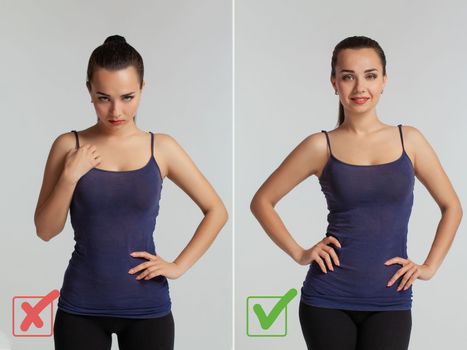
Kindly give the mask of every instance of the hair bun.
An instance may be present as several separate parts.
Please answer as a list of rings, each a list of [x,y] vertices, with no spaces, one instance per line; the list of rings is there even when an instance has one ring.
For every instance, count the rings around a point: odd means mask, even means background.
[[[104,42],[104,44],[111,43],[126,43],[126,41],[124,37],[119,35],[113,35],[108,37],[107,37]]]

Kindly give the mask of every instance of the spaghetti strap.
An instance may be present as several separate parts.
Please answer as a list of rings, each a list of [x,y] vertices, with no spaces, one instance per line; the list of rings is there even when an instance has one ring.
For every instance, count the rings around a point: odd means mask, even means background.
[[[76,130],[72,130],[72,131],[75,135],[76,141],[76,148],[78,149],[80,147],[78,134]]]
[[[401,140],[403,151],[405,152],[404,142],[403,139],[402,126],[400,123],[398,126]]]
[[[153,154],[154,152],[154,135],[150,130],[149,132],[151,135],[151,155],[153,158],[154,154]]]
[[[332,153],[329,137],[327,131],[323,130],[320,131],[323,132],[324,132],[327,140],[327,144],[329,149],[330,155],[332,155]]]

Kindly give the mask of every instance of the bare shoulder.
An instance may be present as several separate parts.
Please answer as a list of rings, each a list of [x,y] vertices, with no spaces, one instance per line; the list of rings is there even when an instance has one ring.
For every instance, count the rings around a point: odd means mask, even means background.
[[[160,150],[163,151],[167,151],[174,147],[176,147],[178,144],[175,138],[172,136],[166,133],[154,133],[154,140],[155,148]]]
[[[42,184],[36,208],[35,216],[37,214],[37,210],[41,207],[52,191],[62,172],[65,162],[66,155],[71,149],[75,147],[75,137],[72,132],[66,132],[57,136],[53,142],[50,150],[45,167]]]
[[[423,133],[417,128],[413,126],[407,125],[403,125],[404,144],[407,152],[412,159],[415,166],[416,171],[418,171],[421,165],[421,161],[417,162],[417,160],[422,160],[426,164],[430,164],[434,165],[438,160],[435,152],[431,145]]]
[[[415,137],[415,138],[419,137],[423,137],[423,135],[419,129],[414,126],[410,125],[402,125],[402,128],[404,135],[407,138],[411,138]]]
[[[429,145],[428,141],[420,130],[414,126],[408,125],[403,125],[402,127],[404,142],[405,146],[410,149],[413,154],[416,154],[417,150],[421,148],[428,147]]]
[[[184,156],[186,155],[184,151],[177,141],[174,137],[168,134],[164,133],[154,133],[154,155],[159,166],[161,173],[162,178],[166,177],[169,172],[169,169],[172,163],[177,162]]]
[[[303,141],[299,144],[303,146],[303,150],[307,152],[311,156],[316,156],[321,157],[326,156],[327,152],[327,142],[325,133],[321,132],[318,132],[311,134],[303,139]]]
[[[65,162],[66,154],[72,149],[76,148],[76,140],[75,136],[73,132],[66,132],[57,136],[53,142],[49,152],[44,176],[54,178],[52,179],[57,179],[61,173]]]
[[[71,132],[66,132],[61,134],[56,137],[52,144],[51,151],[51,153],[65,154],[66,153],[71,149],[76,147],[76,138],[73,132],[69,131]]]
[[[306,176],[315,175],[319,177],[328,159],[326,135],[322,132],[316,132],[305,137],[285,159],[279,168],[288,176],[293,173],[297,181],[302,181]]]

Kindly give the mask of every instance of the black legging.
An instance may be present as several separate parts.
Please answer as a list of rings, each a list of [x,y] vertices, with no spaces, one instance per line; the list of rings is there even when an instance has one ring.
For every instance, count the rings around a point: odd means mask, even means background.
[[[406,350],[408,347],[412,323],[411,310],[385,311],[354,311],[316,307],[305,304],[301,302],[299,308],[300,321],[305,341],[309,350]]]
[[[120,350],[173,350],[174,342],[174,322],[172,313],[159,318],[137,319],[102,316],[87,316],[71,314],[58,309],[56,314],[54,326],[54,336],[55,350],[111,350],[112,333],[116,333]]]

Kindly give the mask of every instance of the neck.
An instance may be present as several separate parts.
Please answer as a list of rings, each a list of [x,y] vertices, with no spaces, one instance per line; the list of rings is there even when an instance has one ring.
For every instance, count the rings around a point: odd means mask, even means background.
[[[344,122],[340,126],[340,128],[344,129],[356,134],[368,134],[376,130],[381,128],[384,124],[380,121],[377,115],[375,110],[373,110],[363,113],[358,113],[345,111],[345,115]]]
[[[93,128],[97,134],[98,134],[109,139],[120,139],[129,137],[139,132],[139,130],[136,126],[134,120],[129,120],[123,125],[115,127],[111,125],[106,125],[99,121],[95,124]]]

